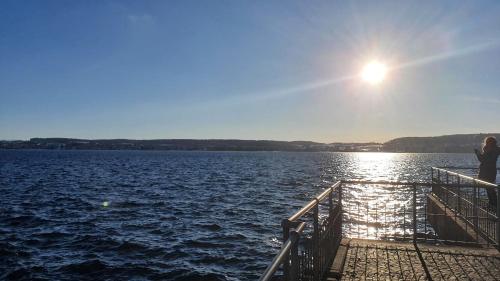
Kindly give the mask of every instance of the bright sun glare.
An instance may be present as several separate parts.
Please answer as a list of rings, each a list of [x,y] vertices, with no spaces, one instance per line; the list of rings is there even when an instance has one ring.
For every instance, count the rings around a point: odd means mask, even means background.
[[[387,72],[387,66],[384,64],[377,61],[372,61],[364,66],[362,71],[361,76],[363,80],[364,81],[373,85],[376,85],[380,83],[385,79]]]

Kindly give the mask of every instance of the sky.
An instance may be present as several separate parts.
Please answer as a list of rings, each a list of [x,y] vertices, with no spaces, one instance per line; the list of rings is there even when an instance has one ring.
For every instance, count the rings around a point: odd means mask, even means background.
[[[0,4],[0,139],[9,140],[36,137],[114,138],[153,139],[166,138],[303,140],[323,142],[342,142],[387,141],[395,137],[500,132],[500,1],[237,1],[32,1],[2,0]],[[374,60],[387,64],[389,71],[384,81],[373,86],[359,78],[363,66]]]

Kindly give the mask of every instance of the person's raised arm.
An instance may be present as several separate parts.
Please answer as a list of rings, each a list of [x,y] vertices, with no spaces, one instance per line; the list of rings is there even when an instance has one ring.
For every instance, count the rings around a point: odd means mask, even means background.
[[[478,149],[474,149],[474,151],[476,155],[478,160],[481,162],[483,161],[484,157],[479,151]]]

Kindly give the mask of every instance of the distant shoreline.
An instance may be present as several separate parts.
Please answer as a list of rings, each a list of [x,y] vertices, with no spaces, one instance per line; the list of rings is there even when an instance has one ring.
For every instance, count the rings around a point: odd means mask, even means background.
[[[460,135],[452,135],[432,137],[409,137],[397,138],[384,143],[369,142],[363,143],[323,143],[308,141],[289,141],[218,139],[164,139],[144,140],[122,139],[99,139],[95,140],[89,139],[59,138],[31,138],[30,140],[0,141],[0,149],[32,149],[55,150],[107,150],[152,151],[237,151],[299,152],[383,152],[406,153],[472,153],[475,148],[480,148],[481,143],[486,136],[494,136],[500,139],[500,134],[462,134]]]
[[[208,153],[213,152],[257,152],[280,153],[323,153],[327,152],[332,153],[381,153],[404,154],[473,154],[473,152],[404,152],[382,151],[296,151],[274,150],[275,151],[267,150],[165,150],[147,149],[149,150],[141,149],[75,149],[62,149],[40,148],[0,148],[0,151],[67,151],[79,151],[86,152],[84,151],[93,152],[91,151],[98,152],[96,151],[109,152],[119,151],[128,152],[199,152],[203,153],[204,152]]]

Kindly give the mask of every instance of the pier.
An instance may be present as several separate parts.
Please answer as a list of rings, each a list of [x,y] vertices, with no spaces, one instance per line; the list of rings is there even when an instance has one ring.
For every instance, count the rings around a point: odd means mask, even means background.
[[[416,247],[411,243],[391,242],[368,240],[351,239],[347,254],[344,260],[345,264],[342,272],[336,272],[334,267],[327,275],[326,280],[372,280],[500,280],[500,261],[497,249],[472,248],[441,245],[437,246],[428,244],[423,244]]]
[[[485,190],[500,187],[457,172],[458,168],[441,168],[433,167],[430,171],[430,180],[426,182],[409,182],[341,180],[326,189],[289,218],[283,219],[283,243],[281,249],[261,276],[260,280],[448,280],[500,280],[500,264],[499,243],[500,239],[499,206],[494,209],[489,204]],[[395,189],[406,198],[392,199]],[[496,192],[498,197],[500,203],[500,193]]]

